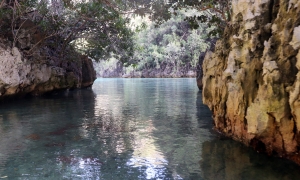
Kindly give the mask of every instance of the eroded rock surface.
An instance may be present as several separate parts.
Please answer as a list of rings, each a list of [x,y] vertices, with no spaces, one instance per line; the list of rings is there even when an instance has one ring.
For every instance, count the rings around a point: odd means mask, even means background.
[[[56,90],[68,89],[86,87],[91,86],[96,78],[95,73],[93,66],[92,61],[86,57],[81,57],[82,65],[79,63],[73,63],[73,69],[70,62],[68,66],[61,65],[56,65],[53,61],[52,64],[41,61],[37,61],[29,60],[24,57],[19,49],[15,47],[14,48],[4,47],[0,47],[0,98],[7,96],[23,95],[27,94],[36,95],[40,95],[44,93]]]
[[[94,81],[96,78],[96,71],[94,69],[92,60],[86,56],[81,56],[82,64],[82,75],[81,86],[83,87],[87,87],[92,86]]]
[[[214,117],[215,128],[221,132],[252,147],[259,151],[286,157],[300,164],[300,155],[298,155],[300,147],[300,43],[300,1],[296,0],[254,0],[232,0],[233,7],[232,20],[226,29],[224,38],[217,42],[214,53],[210,52],[206,54],[203,66],[204,76],[202,80],[203,84],[203,98],[204,102],[213,111]]]

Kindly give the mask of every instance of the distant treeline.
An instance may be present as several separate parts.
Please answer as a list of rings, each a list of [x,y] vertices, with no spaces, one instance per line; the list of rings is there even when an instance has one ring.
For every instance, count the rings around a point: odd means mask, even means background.
[[[124,76],[126,77],[130,76],[145,77],[182,77],[195,76],[196,67],[201,53],[205,52],[211,45],[208,34],[214,27],[209,27],[204,23],[200,23],[197,29],[191,28],[189,22],[184,20],[189,16],[197,12],[190,10],[181,10],[174,14],[170,19],[159,25],[155,24],[146,25],[145,23],[138,27],[133,37],[134,50],[133,57],[128,62],[130,63],[121,63],[118,56],[113,56],[106,61],[102,61],[98,64],[94,64],[99,77],[120,77]]]

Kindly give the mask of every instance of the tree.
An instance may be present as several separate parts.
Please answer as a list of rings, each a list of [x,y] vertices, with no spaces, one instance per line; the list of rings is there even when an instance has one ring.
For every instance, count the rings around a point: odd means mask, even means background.
[[[197,65],[200,54],[206,51],[206,49],[210,46],[210,42],[206,42],[208,32],[213,29],[208,27],[206,24],[202,24],[196,29],[190,29],[188,21],[184,21],[186,14],[183,10],[177,11],[177,15],[174,15],[168,20],[156,27],[154,23],[139,29],[140,30],[133,35],[134,49],[134,56],[126,62],[126,72],[133,71],[132,65],[136,65],[136,70],[140,72],[146,70],[149,72],[158,70],[162,71],[166,70],[166,72],[170,70],[174,74],[182,72],[187,72],[190,70],[195,70]],[[102,72],[107,75],[106,72],[115,72],[118,68],[117,63],[115,58],[111,58],[108,62],[97,65]],[[113,66],[108,66],[109,64],[113,64]]]
[[[9,38],[13,42],[12,47],[16,46],[16,42],[18,39],[18,35],[26,21],[30,21],[34,23],[36,27],[43,31],[44,36],[42,39],[29,49],[24,49],[25,53],[30,54],[34,49],[38,47],[48,39],[53,38],[57,38],[57,47],[61,47],[62,57],[64,54],[65,50],[68,46],[72,46],[82,53],[95,58],[109,56],[111,52],[121,54],[125,57],[130,55],[132,52],[132,46],[131,39],[132,31],[126,26],[127,20],[122,17],[117,9],[113,6],[111,2],[104,0],[90,0],[84,1],[62,0],[5,0],[0,1],[0,17],[1,27],[0,36]]]
[[[215,26],[219,28],[214,29],[210,34],[214,36],[218,34],[218,35],[222,35],[222,31],[230,20],[231,16],[231,1],[223,0],[124,0],[125,6],[127,10],[126,13],[130,13],[129,12],[143,16],[149,15],[150,19],[158,24],[162,23],[166,20],[171,18],[171,14],[176,14],[176,10],[185,8],[189,8],[196,9],[201,12],[204,12],[199,16],[189,17],[185,19],[190,23],[190,28],[198,28],[198,24],[197,21],[200,21],[202,23],[207,23],[210,27]]]
[[[230,2],[221,0],[119,0],[23,0],[0,0],[0,36],[7,38],[12,42],[12,47],[18,46],[17,41],[19,40],[22,29],[24,25],[28,20],[34,22],[34,27],[42,31],[44,36],[32,46],[24,49],[24,53],[28,56],[32,55],[33,51],[44,44],[50,39],[55,39],[55,43],[52,47],[60,48],[61,56],[64,56],[65,49],[69,47],[73,47],[81,53],[97,59],[106,59],[113,54],[121,57],[121,62],[126,62],[133,54],[132,30],[127,25],[130,18],[136,15],[143,16],[147,16],[158,24],[162,24],[173,15],[177,13],[176,9],[187,7],[197,9],[203,12],[200,16],[187,17],[186,19],[189,24],[189,28],[198,28],[198,22],[207,23],[208,27],[216,26],[220,28],[212,28],[211,35],[220,35],[224,26],[230,18],[230,10],[231,6]],[[162,37],[162,34],[155,40],[159,41]]]

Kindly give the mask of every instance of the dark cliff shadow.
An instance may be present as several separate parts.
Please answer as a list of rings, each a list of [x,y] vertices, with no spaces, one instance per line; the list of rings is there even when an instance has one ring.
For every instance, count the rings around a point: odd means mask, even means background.
[[[212,114],[209,108],[204,104],[203,103],[202,96],[202,92],[200,89],[199,92],[197,94],[196,106],[197,110],[197,116],[198,124],[199,128],[202,128],[209,129],[211,133],[216,133],[212,130],[213,126],[213,123]]]
[[[256,179],[271,180],[275,179],[286,180],[300,179],[300,175],[298,171],[299,167],[293,163],[283,159],[271,157],[269,157],[263,154],[259,154],[250,148],[238,142],[232,140],[223,136],[214,130],[213,129],[213,122],[212,115],[208,107],[202,103],[202,91],[199,91],[197,95],[197,101],[196,101],[198,125],[201,128],[208,129],[213,136],[211,140],[202,143],[201,153],[201,159],[199,163],[203,178],[207,180],[230,180],[234,179],[245,180],[252,180]]]
[[[0,168],[2,170],[7,161],[7,159],[23,152],[26,151],[31,143],[37,143],[41,142],[42,146],[50,141],[47,132],[60,132],[56,129],[61,129],[60,135],[73,127],[79,117],[85,118],[83,117],[93,116],[94,112],[94,101],[95,95],[91,89],[85,89],[83,90],[78,90],[61,92],[45,97],[34,97],[22,99],[17,99],[4,103],[0,103],[0,155],[1,153],[0,162]],[[52,145],[63,145],[63,143],[55,143]]]
[[[202,148],[202,159],[203,160],[199,161],[201,170],[202,170],[204,179],[211,180],[219,179],[226,180],[236,179],[243,180],[252,180],[256,179],[271,180],[275,179],[286,180],[295,180],[300,179],[299,167],[293,163],[286,160],[267,156],[257,153],[251,149],[239,143],[229,139],[224,140],[216,140],[204,142]]]
[[[242,144],[224,136],[213,130],[213,124],[212,115],[207,106],[202,103],[202,92],[199,91],[196,102],[197,110],[198,123],[200,127],[210,129],[210,132],[216,137],[209,141],[202,143],[201,155],[201,159],[199,162],[201,171],[203,174],[203,178],[207,180],[230,180],[234,179],[243,180],[253,180],[257,179],[262,180],[272,180],[276,179],[285,180],[294,180],[300,179],[299,168],[296,164],[280,158],[269,157],[264,154],[259,154],[252,149]]]

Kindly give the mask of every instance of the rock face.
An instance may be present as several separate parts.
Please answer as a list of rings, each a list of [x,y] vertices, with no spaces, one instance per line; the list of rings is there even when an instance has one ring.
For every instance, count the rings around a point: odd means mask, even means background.
[[[202,80],[203,76],[203,68],[202,68],[204,60],[206,53],[207,52],[204,52],[200,54],[197,66],[196,77],[196,82],[199,89],[200,90],[204,89],[203,88],[203,84]],[[217,42],[216,41],[215,39],[211,46],[210,49],[206,50],[209,51],[213,51],[214,47],[214,45],[213,44]]]
[[[81,86],[83,87],[87,87],[92,86],[94,81],[96,78],[96,71],[94,69],[92,60],[86,56],[81,56],[82,64],[82,75]]]
[[[233,11],[232,12],[232,20],[225,30],[223,39],[217,42],[214,53],[210,52],[206,54],[203,66],[204,76],[202,80],[203,84],[203,100],[213,112],[214,123],[217,130],[225,134],[254,148],[260,152],[265,152],[271,155],[283,156],[300,164],[300,157],[299,153],[300,147],[300,47],[300,0],[232,0]]]
[[[215,38],[210,38],[212,39],[208,39],[206,40],[210,42],[210,46],[206,51],[206,52],[204,52],[200,54],[196,69],[196,82],[199,89],[200,90],[204,89],[203,88],[203,84],[202,80],[203,76],[203,69],[202,67],[204,59],[207,51],[215,51],[214,50],[216,42],[219,39]]]
[[[93,65],[91,60],[86,57],[81,57],[82,65],[73,64],[74,68],[70,65],[65,67],[61,64],[56,66],[53,61],[52,64],[46,63],[42,61],[39,62],[30,60],[24,58],[20,50],[16,47],[12,48],[5,47],[0,46],[0,98],[8,96],[12,96],[29,94],[34,95],[40,95],[46,92],[57,90],[66,89],[87,87],[92,85],[95,78],[95,72],[93,69]]]

